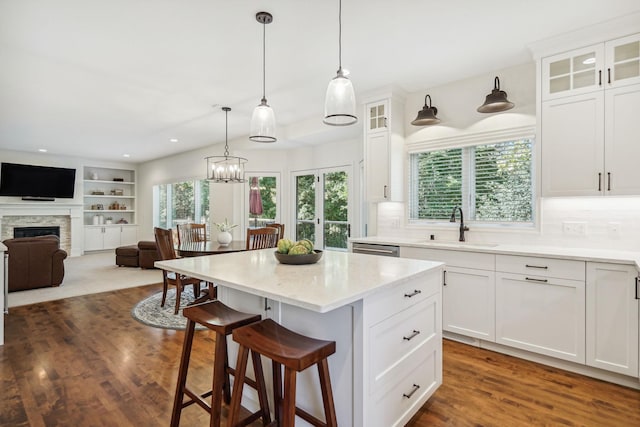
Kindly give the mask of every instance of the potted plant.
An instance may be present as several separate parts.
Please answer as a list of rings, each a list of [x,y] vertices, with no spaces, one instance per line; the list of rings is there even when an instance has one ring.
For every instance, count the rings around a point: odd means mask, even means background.
[[[113,220],[113,218],[111,217],[106,217],[105,219],[105,223],[108,224],[112,224]]]
[[[221,246],[226,246],[231,242],[233,238],[230,232],[231,229],[237,227],[237,224],[230,224],[227,218],[225,218],[224,222],[219,223],[215,223],[215,224],[219,231],[217,238],[217,240]]]

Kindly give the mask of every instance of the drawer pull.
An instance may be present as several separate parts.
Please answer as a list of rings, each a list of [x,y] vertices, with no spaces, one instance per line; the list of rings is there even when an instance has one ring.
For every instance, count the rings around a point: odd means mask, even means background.
[[[538,279],[526,277],[525,280],[529,281],[533,281],[537,282],[546,283],[548,282],[548,279]]]
[[[420,331],[416,330],[413,330],[412,334],[409,336],[408,337],[404,336],[403,335],[403,340],[405,340],[409,341],[413,339],[415,337],[420,334]]]
[[[408,399],[412,397],[412,396],[420,387],[419,385],[415,384],[413,384],[413,388],[412,391],[407,394],[405,393],[403,393],[403,397],[408,398]]]
[[[525,264],[526,268],[531,268],[542,269],[546,269],[544,270],[548,269],[548,266],[541,266]]]
[[[421,293],[421,290],[417,290],[417,289],[410,294],[404,294],[404,297],[410,298],[417,295]]]

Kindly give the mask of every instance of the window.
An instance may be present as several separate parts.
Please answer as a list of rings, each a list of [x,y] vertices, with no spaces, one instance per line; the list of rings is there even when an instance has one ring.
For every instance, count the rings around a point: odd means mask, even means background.
[[[246,173],[248,192],[248,200],[246,216],[248,227],[253,228],[260,228],[269,223],[278,222],[279,215],[278,210],[279,188],[279,174],[261,175],[253,173]]]
[[[487,223],[532,225],[534,210],[534,198],[532,174],[532,153],[533,139],[523,138],[508,141],[456,148],[414,152],[410,154],[410,219],[413,223],[429,220],[448,220],[456,206],[461,206],[468,219]]]
[[[203,223],[208,224],[210,216],[209,195],[209,183],[205,180],[193,180],[169,184],[165,184],[154,186],[154,226],[170,229],[174,228],[178,223]]]

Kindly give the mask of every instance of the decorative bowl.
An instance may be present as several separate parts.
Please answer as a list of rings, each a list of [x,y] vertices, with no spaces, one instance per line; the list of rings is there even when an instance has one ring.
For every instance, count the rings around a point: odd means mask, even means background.
[[[274,252],[275,257],[280,263],[284,264],[299,265],[308,264],[312,264],[318,262],[322,256],[323,252],[320,250],[314,250],[314,252],[310,254],[298,255],[292,255]]]

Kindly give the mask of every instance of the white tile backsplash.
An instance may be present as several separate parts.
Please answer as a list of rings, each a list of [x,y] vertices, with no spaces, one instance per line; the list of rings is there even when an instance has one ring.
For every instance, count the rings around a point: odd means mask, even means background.
[[[467,240],[479,243],[507,243],[516,244],[521,243],[560,246],[628,250],[640,250],[640,197],[595,197],[591,198],[553,198],[541,199],[541,215],[539,229],[527,230],[474,226],[473,222],[467,223],[471,230],[466,233]],[[459,223],[450,224],[445,221],[433,227],[407,225],[404,203],[378,203],[377,208],[378,231],[376,235],[382,236],[423,239],[428,239],[430,234],[434,234],[437,240],[457,240]],[[585,234],[578,234],[565,228],[564,223],[584,224]]]

